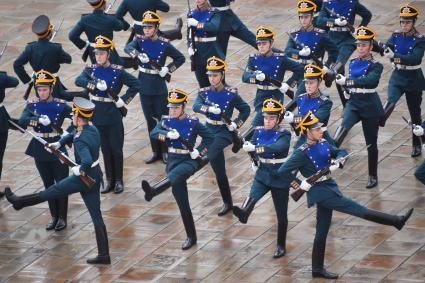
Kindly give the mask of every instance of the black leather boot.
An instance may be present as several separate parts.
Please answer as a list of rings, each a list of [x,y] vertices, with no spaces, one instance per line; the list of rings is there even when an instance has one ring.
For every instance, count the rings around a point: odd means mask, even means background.
[[[401,230],[405,224],[412,214],[414,208],[410,208],[406,213],[406,214],[400,216],[398,215],[393,215],[370,209],[367,209],[363,218],[366,220],[372,221],[373,222],[390,226],[393,226],[399,230]]]
[[[390,103],[387,101],[386,101],[383,107],[384,107],[384,114],[381,118],[380,121],[379,126],[384,127],[386,122],[386,121],[389,117],[393,111],[395,107],[395,103]]]
[[[233,214],[238,218],[241,223],[246,224],[250,215],[254,208],[256,201],[252,198],[248,197],[245,201],[241,209],[237,206],[233,206]]]
[[[194,245],[196,244],[197,240],[196,231],[194,222],[193,217],[191,212],[188,213],[184,214],[183,213],[182,218],[187,235],[187,239],[183,242],[182,246],[182,250],[186,250],[190,248]]]
[[[421,145],[421,137],[417,137],[416,135],[412,134],[412,148],[411,157],[416,157],[420,155],[421,155],[422,146]]]
[[[105,170],[106,179],[106,183],[101,188],[100,192],[103,194],[111,192],[114,189],[115,185],[115,180],[113,164],[113,159],[111,153],[106,153],[106,151],[103,155]]]
[[[118,156],[113,156],[114,171],[115,181],[114,192],[115,194],[119,194],[123,192],[124,191],[123,176],[123,156],[121,155],[116,155]]]
[[[87,259],[87,263],[92,264],[111,264],[111,262],[109,252],[108,239],[107,235],[106,226],[104,225],[102,226],[94,226],[95,230],[97,246],[98,250],[98,254],[97,256],[93,258]]]
[[[12,204],[15,210],[19,210],[25,207],[31,206],[44,202],[40,197],[40,193],[38,193],[30,194],[22,196],[17,196],[11,191],[10,187],[6,187],[5,190],[5,195],[8,201]]]
[[[101,188],[100,192],[103,194],[108,193],[114,189],[115,185],[115,181],[108,179],[106,179],[106,181],[105,185]]]
[[[181,30],[183,25],[183,21],[181,17],[176,18],[176,22],[175,29],[165,31],[161,31],[161,32],[163,36],[171,41],[174,40],[178,40],[182,39],[182,35]]]
[[[48,224],[46,226],[46,230],[49,231],[55,229],[56,225],[58,221],[58,209],[57,200],[49,200],[48,203],[50,213],[52,217]]]
[[[145,160],[146,165],[147,164],[149,164],[153,163],[161,158],[160,153],[160,146],[158,141],[156,140],[150,139],[152,151],[152,156],[149,158]]]
[[[337,279],[339,275],[334,273],[328,272],[324,267],[324,261],[325,253],[326,241],[314,240],[313,248],[312,253],[312,277],[315,278],[336,279]]]
[[[68,201],[68,197],[64,197],[57,200],[58,208],[58,219],[57,223],[55,227],[55,231],[60,231],[66,228],[67,226],[67,219]]]
[[[286,240],[287,226],[288,224],[287,223],[283,224],[284,223],[278,223],[277,236],[277,247],[273,255],[274,258],[279,258],[285,255],[286,251],[285,252],[286,244]]]
[[[218,211],[218,216],[223,216],[232,210],[233,204],[230,189],[229,183],[227,177],[226,178],[226,179],[221,180],[217,180],[217,183],[223,200],[223,204],[222,208]]]
[[[250,140],[254,132],[255,128],[255,127],[251,125],[245,132],[240,135],[240,138],[241,142],[235,143],[233,143],[232,150],[232,152],[236,153],[242,148],[243,144],[242,140]]]
[[[368,147],[368,169],[369,173],[368,180],[366,187],[368,189],[376,187],[378,184],[377,168],[378,164],[378,149],[377,151],[376,146],[375,144],[375,148],[370,147],[369,149]]]
[[[166,143],[165,142],[161,142],[161,147],[160,145],[161,150],[161,154],[162,160],[164,164],[167,164],[168,158],[168,147]]]
[[[171,184],[168,178],[167,177],[163,179],[156,183],[151,186],[150,185],[147,180],[142,180],[141,184],[142,188],[145,193],[145,200],[149,202],[150,200],[151,202],[152,198],[161,193],[167,189],[170,188]]]
[[[115,183],[114,192],[115,194],[119,194],[123,192],[124,190],[124,185],[122,180],[116,180]]]
[[[344,140],[348,133],[348,130],[342,126],[339,126],[336,131],[334,135],[333,139],[338,148],[340,146]]]

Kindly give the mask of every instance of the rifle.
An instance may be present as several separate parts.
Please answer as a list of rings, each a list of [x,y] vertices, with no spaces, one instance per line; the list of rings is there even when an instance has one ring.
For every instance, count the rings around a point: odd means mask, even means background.
[[[407,120],[403,115],[402,118],[406,123],[407,125],[411,127],[412,130],[415,126],[415,125],[410,122],[412,121]]]
[[[115,3],[116,1],[117,0],[112,0],[109,4],[107,8],[105,9],[105,13],[108,13],[111,9]]]
[[[9,124],[10,123],[23,133],[26,133],[30,135],[36,140],[42,144],[47,149],[59,159],[62,163],[68,165],[66,166],[73,167],[78,166],[78,164],[65,154],[59,150],[55,149],[49,145],[49,143],[40,137],[36,136],[36,135],[29,131],[24,129],[12,120],[9,120]],[[80,170],[80,176],[79,176],[82,182],[89,188],[93,186],[93,184],[97,181],[91,177],[84,172]]]
[[[51,37],[49,41],[52,42],[55,37],[57,33],[61,28],[64,20],[64,19],[63,17],[57,29],[53,30],[55,31],[53,32]]]
[[[1,59],[6,50],[6,49],[8,45],[8,41],[5,41],[5,44],[1,52],[0,53],[0,59]]]
[[[117,93],[108,88],[105,92],[106,92],[108,96],[116,102],[118,101],[120,97],[119,97]],[[127,117],[126,116],[128,112],[128,109],[124,106],[117,109],[119,110],[119,111],[123,117]],[[97,82],[101,81],[95,77],[93,73],[90,76],[91,78]]]
[[[340,15],[333,10],[332,10],[327,7],[325,7],[326,11],[332,16],[338,17],[339,18],[343,20],[347,20],[347,24],[346,26],[352,34],[353,33],[355,32],[355,29],[353,25],[349,23],[347,18],[343,16]]]
[[[160,71],[162,68],[162,66],[157,62],[149,58],[149,60],[148,64],[149,64],[156,70]],[[131,56],[135,55],[135,59],[139,61],[139,60],[137,56],[141,53],[134,49],[130,51],[123,51],[126,53]],[[171,78],[171,74],[169,73],[167,73],[164,78],[167,82],[170,82]]]
[[[89,44],[84,51],[82,55],[82,58],[83,62],[86,62],[89,56],[91,44],[90,42]]]
[[[28,98],[32,89],[34,86],[34,77],[35,73],[33,72],[31,76],[32,77],[32,81],[28,84],[28,86],[24,94],[23,98],[24,100],[28,100]]]
[[[187,29],[188,42],[190,42],[190,46],[196,54],[197,49],[196,51],[195,34],[195,28],[191,27],[188,26]],[[195,55],[191,55],[190,57],[191,65],[191,70],[193,73],[196,69],[196,62]],[[188,12],[187,17],[190,18],[191,17],[191,13],[190,0],[187,0],[188,10]]]

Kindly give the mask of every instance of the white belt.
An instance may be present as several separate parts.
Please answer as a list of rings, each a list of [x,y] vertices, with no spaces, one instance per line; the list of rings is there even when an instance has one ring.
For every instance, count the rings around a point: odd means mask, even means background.
[[[226,5],[228,6],[220,7],[212,7],[220,11],[223,11],[231,9],[230,5]]]
[[[212,42],[217,40],[217,38],[215,37],[196,37],[194,38],[195,42]]]
[[[144,73],[151,74],[159,74],[159,71],[158,70],[148,69],[144,68],[139,66],[139,71]]]
[[[168,151],[169,153],[182,154],[189,154],[190,152],[190,151],[185,149],[181,149],[170,147],[169,146]]]
[[[97,160],[96,161],[92,163],[91,168],[93,168],[97,166],[98,164],[99,166],[99,159]]]
[[[326,176],[323,176],[319,179],[315,182],[327,181],[325,180],[330,180],[333,178],[329,175],[324,175]]]
[[[375,93],[376,91],[376,89],[372,89],[358,88],[352,88],[354,89],[350,89],[350,93]]]
[[[421,69],[421,65],[410,66],[406,65],[397,64],[393,64],[394,68],[400,70],[414,70]]]
[[[0,103],[0,108],[5,106],[3,104],[3,103]]]
[[[207,118],[206,121],[208,124],[217,125],[223,125],[224,123],[224,122],[220,120],[216,121],[218,120],[213,120],[209,118]]]
[[[48,133],[43,133],[35,132],[35,134],[34,132],[35,136],[43,138],[47,138],[56,137],[60,135],[56,132]]]
[[[299,59],[295,61],[299,62],[297,63],[306,64],[311,64],[315,62],[311,59]]]
[[[330,31],[334,31],[341,32],[349,31],[349,28],[347,27],[332,27],[331,26]]]
[[[110,98],[100,97],[92,95],[90,95],[90,100],[102,102],[114,102],[114,100]]]
[[[279,88],[275,86],[260,85],[257,85],[257,89],[266,90],[275,90]]]
[[[261,163],[274,164],[278,164],[282,163],[286,161],[286,158],[276,159],[271,159],[259,158],[259,159]]]

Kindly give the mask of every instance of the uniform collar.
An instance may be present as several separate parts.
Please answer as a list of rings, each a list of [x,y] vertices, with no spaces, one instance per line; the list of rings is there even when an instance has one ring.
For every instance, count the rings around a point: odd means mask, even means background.
[[[320,97],[321,93],[320,94],[320,90],[317,90],[316,92],[310,95],[311,94],[307,94],[307,97],[310,98],[316,98]]]
[[[45,100],[39,100],[40,102],[45,103],[52,102],[53,101],[53,97],[51,93],[50,96]]]
[[[373,57],[371,53],[370,52],[367,56],[363,57],[358,57],[358,59],[365,61],[369,61],[373,60]]]
[[[93,9],[93,14],[104,14],[104,10],[96,9],[94,11]]]
[[[301,29],[299,30],[309,32],[313,31],[314,27],[313,24],[311,24],[306,28],[301,27]]]
[[[218,87],[217,89],[212,86],[211,85],[211,90],[214,92],[220,92],[224,89],[224,85],[221,83]]]
[[[416,28],[414,26],[410,31],[406,33],[403,33],[402,32],[403,36],[408,37],[415,35],[417,32]]]
[[[101,68],[107,68],[111,66],[111,64],[109,60],[103,65],[97,65]]]

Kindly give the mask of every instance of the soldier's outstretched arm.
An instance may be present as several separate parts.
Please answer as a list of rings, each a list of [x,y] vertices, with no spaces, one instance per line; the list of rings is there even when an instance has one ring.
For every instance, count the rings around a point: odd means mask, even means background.
[[[136,39],[133,39],[132,41],[127,44],[124,48],[125,53],[128,53],[134,50],[136,50],[140,52],[140,47]]]
[[[155,0],[156,10],[158,10],[164,12],[169,12],[170,8],[170,6],[165,2],[161,0],[157,0],[156,2]]]
[[[31,81],[31,77],[29,76],[25,70],[24,65],[28,63],[30,59],[30,50],[31,46],[27,45],[25,49],[15,60],[13,64],[13,67],[16,74],[21,81],[25,84]]]
[[[75,81],[75,85],[83,88],[87,89],[87,86],[91,80],[92,80],[90,76],[89,71],[86,67],[85,70],[77,77]]]
[[[4,76],[0,76],[0,85],[5,88],[12,88],[16,87],[19,83],[19,80],[16,78],[12,76],[5,74]]]
[[[220,22],[221,22],[221,18],[219,14],[214,14],[216,15],[213,15],[210,21],[205,23],[199,23],[197,28],[200,29],[202,29],[207,32],[211,32],[215,33],[219,32]]]
[[[242,81],[245,83],[254,84],[258,84],[256,83],[260,82],[255,79],[256,75],[253,73],[251,72],[254,70],[252,64],[250,60],[248,58],[248,62],[244,72],[242,76]]]
[[[127,104],[129,104],[134,97],[141,91],[141,84],[139,80],[135,77],[126,71],[124,69],[121,75],[122,81],[124,85],[128,86],[128,88],[126,92],[122,97],[121,95],[122,100]]]
[[[118,20],[122,22],[123,26],[123,28],[125,31],[129,29],[130,28],[130,24],[124,19],[124,17],[127,13],[129,11],[127,5],[128,7],[128,3],[125,1],[121,1],[120,5],[119,6],[116,11],[115,16]]]
[[[81,35],[84,31],[84,27],[82,25],[80,20],[72,29],[69,33],[68,36],[69,40],[74,43],[75,46],[81,50],[82,49],[86,46],[86,42],[85,41],[81,39]]]
[[[356,14],[362,17],[362,22],[361,20],[360,26],[366,26],[370,23],[372,16],[372,14],[369,9],[365,7],[365,6],[358,2],[357,3],[355,7],[356,13]]]
[[[344,149],[339,148],[332,144],[330,144],[331,148],[331,157],[337,159],[343,158],[344,157],[348,155],[348,152]]]
[[[332,27],[334,22],[333,20],[330,16],[330,15],[326,9],[325,10],[325,5],[322,5],[322,9],[320,11],[319,15],[317,19],[317,25],[321,27],[324,27],[332,25]]]
[[[360,77],[352,80],[347,80],[347,86],[351,87],[360,88],[375,88],[378,86],[383,69],[383,65],[379,63],[375,63],[370,66],[366,75]]]
[[[193,104],[192,109],[194,112],[203,114],[207,114],[208,112],[207,110],[210,105],[205,104],[203,99],[202,99],[201,95],[198,94],[198,95],[195,100]]]
[[[166,140],[166,136],[168,132],[169,131],[164,130],[161,126],[160,121],[150,133],[150,138],[162,141],[164,141]]]
[[[320,122],[322,122],[328,120],[330,116],[332,108],[333,102],[329,99],[327,99],[327,100],[323,102],[314,114],[316,118],[318,118]]]
[[[113,16],[114,22],[113,30],[116,31],[121,31],[125,29],[125,24],[120,20],[114,17]]]
[[[301,51],[296,48],[296,45],[293,39],[289,37],[287,43],[287,44],[284,51],[287,56],[294,59],[298,59],[299,55],[299,51]]]

